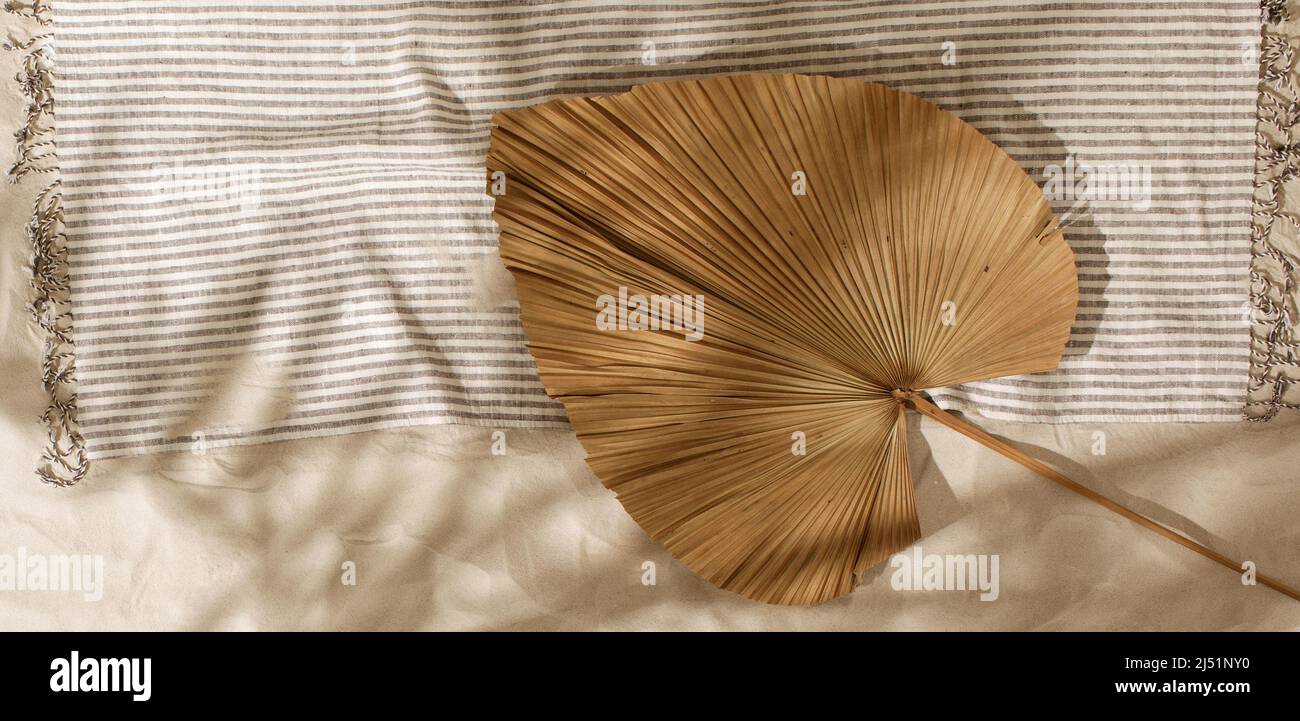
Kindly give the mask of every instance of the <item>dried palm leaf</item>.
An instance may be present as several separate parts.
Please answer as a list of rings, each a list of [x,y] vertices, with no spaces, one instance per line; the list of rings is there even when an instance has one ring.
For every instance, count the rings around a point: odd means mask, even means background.
[[[863,572],[921,537],[907,457],[905,407],[914,407],[997,449],[999,441],[932,406],[917,390],[1055,369],[1069,336],[1078,299],[1073,254],[1042,192],[1012,159],[967,123],[917,97],[876,84],[799,75],[747,75],[639,86],[623,95],[552,102],[496,115],[487,167],[498,180],[495,211],[502,257],[516,280],[523,322],[547,392],[562,401],[594,471],[641,527],[690,568],[717,586],[772,604],[814,604],[850,592]]]

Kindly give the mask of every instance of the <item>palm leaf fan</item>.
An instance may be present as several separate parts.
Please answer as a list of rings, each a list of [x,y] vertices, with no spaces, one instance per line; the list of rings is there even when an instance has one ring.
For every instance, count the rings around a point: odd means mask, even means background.
[[[547,392],[563,403],[592,468],[636,522],[690,569],[723,589],[769,603],[812,605],[850,592],[863,573],[921,536],[907,456],[905,408],[914,408],[1213,558],[1217,554],[1101,497],[930,403],[919,390],[1056,368],[1070,333],[1078,298],[1073,255],[1043,194],[1015,162],[970,125],[918,97],[875,84],[825,77],[761,74],[644,85],[617,96],[557,101],[497,114],[487,164],[493,178],[501,256],[515,277],[525,331]]]

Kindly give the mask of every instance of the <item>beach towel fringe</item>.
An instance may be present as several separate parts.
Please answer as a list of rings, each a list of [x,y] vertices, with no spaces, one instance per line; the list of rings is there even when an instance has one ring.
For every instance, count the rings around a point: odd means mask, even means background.
[[[85,478],[90,466],[83,438],[78,428],[75,351],[72,328],[66,241],[60,181],[56,178],[37,195],[25,234],[31,245],[30,284],[33,294],[28,309],[43,335],[42,382],[49,400],[40,418],[48,431],[48,441],[36,473],[42,482],[59,487],[73,486]],[[8,180],[14,184],[33,174],[56,174],[58,169],[54,138],[53,68],[49,46],[50,34],[39,34],[25,40],[4,42],[4,49],[22,54],[17,78],[27,102],[24,125],[16,132],[17,150],[14,163],[8,170]],[[31,18],[44,27],[50,23],[48,2],[37,0],[30,2],[5,2],[5,12]]]
[[[1288,4],[1291,0],[1261,0],[1261,16],[1263,24],[1276,25],[1289,19],[1289,11]]]
[[[75,366],[75,345],[71,335],[72,317],[70,306],[61,189],[57,179],[40,192],[26,233],[33,246],[31,282],[35,295],[30,307],[34,319],[44,333],[45,343],[42,367],[42,381],[50,403],[41,417],[48,431],[48,443],[36,475],[44,482],[58,486],[71,486],[81,481],[90,468],[83,438],[77,427],[77,400]]]
[[[1286,209],[1287,184],[1300,176],[1300,140],[1295,133],[1300,120],[1300,92],[1295,75],[1297,56],[1296,40],[1276,26],[1292,19],[1287,0],[1265,0],[1260,4],[1263,22],[1260,52],[1260,83],[1256,145],[1255,202],[1252,221],[1252,263],[1250,275],[1250,297],[1252,333],[1250,360],[1251,370],[1244,413],[1247,421],[1271,421],[1283,408],[1300,409],[1300,343],[1296,331],[1297,307],[1300,303],[1300,257],[1281,240],[1286,233],[1300,238],[1300,214]]]
[[[52,4],[46,0],[7,0],[3,6],[5,12],[31,19],[43,26],[49,26],[52,21]]]

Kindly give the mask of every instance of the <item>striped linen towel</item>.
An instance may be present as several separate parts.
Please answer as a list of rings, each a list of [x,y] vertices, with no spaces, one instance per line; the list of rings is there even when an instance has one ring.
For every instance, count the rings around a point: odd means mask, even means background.
[[[1060,371],[943,390],[939,402],[1004,419],[1030,421],[1213,421],[1240,418],[1248,373],[1249,325],[1246,321],[1260,8],[1257,0],[1079,0],[1038,4],[1000,0],[658,3],[251,0],[57,0],[54,5],[56,125],[76,353],[80,426],[91,458],[190,448],[196,442],[251,443],[448,421],[502,427],[563,427],[563,410],[543,394],[511,299],[480,291],[500,270],[483,167],[492,113],[571,95],[613,93],[643,82],[726,73],[774,71],[828,74],[877,81],[921,95],[973,123],[1045,184],[1077,253],[1081,295],[1078,323]],[[222,426],[209,409],[235,378],[256,378],[278,399],[274,412],[252,425]]]

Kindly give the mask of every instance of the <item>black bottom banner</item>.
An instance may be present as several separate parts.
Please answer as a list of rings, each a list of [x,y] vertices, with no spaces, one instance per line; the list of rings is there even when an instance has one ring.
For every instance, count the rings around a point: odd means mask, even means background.
[[[1074,634],[563,634],[25,633],[4,635],[0,663],[0,683],[6,699],[40,703],[45,710],[116,706],[120,709],[258,710],[290,703],[295,710],[391,707],[394,703],[445,704],[451,713],[539,702],[572,703],[613,695],[634,705],[674,703],[686,711],[756,707],[769,711],[837,697],[840,703],[901,703],[906,708],[935,710],[1027,701],[1102,703],[1116,707],[1175,707],[1291,701],[1299,685],[1293,634],[1108,633]]]

